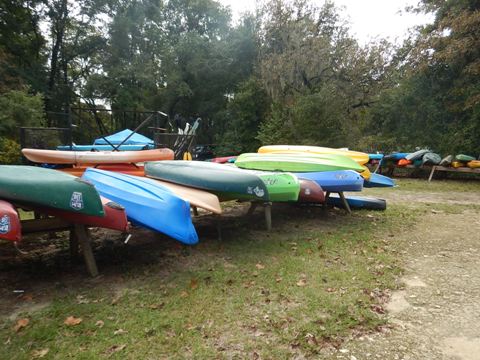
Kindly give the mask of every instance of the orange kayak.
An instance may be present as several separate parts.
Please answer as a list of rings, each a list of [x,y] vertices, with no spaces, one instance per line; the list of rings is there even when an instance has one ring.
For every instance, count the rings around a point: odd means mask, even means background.
[[[68,173],[77,177],[81,177],[87,168],[92,167],[103,170],[121,173],[131,175],[145,177],[144,168],[143,164],[138,166],[131,164],[105,164],[101,165],[93,166],[95,165],[85,166],[77,166],[69,168],[61,168],[56,170]]]
[[[412,161],[410,160],[404,159],[400,159],[397,164],[399,166],[406,166],[412,164]]]

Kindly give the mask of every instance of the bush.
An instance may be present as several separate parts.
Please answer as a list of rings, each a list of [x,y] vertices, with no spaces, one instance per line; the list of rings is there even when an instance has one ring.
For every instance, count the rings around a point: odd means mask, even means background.
[[[21,161],[21,150],[20,146],[16,141],[9,139],[4,139],[0,138],[0,164],[19,164]]]

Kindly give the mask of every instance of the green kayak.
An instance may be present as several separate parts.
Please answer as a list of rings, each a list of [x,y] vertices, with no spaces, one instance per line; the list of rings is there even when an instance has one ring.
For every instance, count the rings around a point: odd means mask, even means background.
[[[281,172],[272,172],[253,170],[241,169],[231,164],[224,166],[230,170],[254,174],[260,177],[266,186],[268,191],[270,201],[275,202],[279,202],[298,201],[298,197],[300,192],[300,184],[298,179],[294,174]]]
[[[254,174],[237,171],[233,171],[224,165],[215,163],[199,161],[168,161],[149,162],[145,163],[145,175],[149,177],[195,188],[202,189],[215,194],[222,200],[231,200],[235,199],[246,200],[256,200],[269,201],[269,194],[266,186],[260,177]]]
[[[441,161],[442,159],[440,155],[432,152],[430,152],[425,154],[424,154],[422,158],[422,165],[438,165]]]
[[[239,156],[235,162],[236,166],[246,169],[270,171],[303,172],[318,172],[344,170],[353,170],[361,172],[365,170],[364,168],[351,158],[342,155],[328,154],[297,154],[259,153],[246,153]]]
[[[471,156],[462,154],[459,154],[455,156],[455,160],[457,161],[464,162],[468,162],[474,160],[475,160],[475,158]]]
[[[74,176],[59,171],[31,166],[18,166],[0,165],[0,198],[16,203],[34,206],[49,207],[94,216],[104,217],[103,206],[99,195],[94,186]]]

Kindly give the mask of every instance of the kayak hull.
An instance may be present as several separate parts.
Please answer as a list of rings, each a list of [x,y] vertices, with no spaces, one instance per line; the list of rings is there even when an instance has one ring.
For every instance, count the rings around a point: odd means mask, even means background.
[[[104,216],[103,207],[98,193],[93,185],[71,175],[62,173],[54,170],[30,166],[1,165],[0,168],[0,198],[16,203],[20,203],[34,206],[47,207],[76,212],[74,213],[96,216]]]
[[[56,150],[63,151],[110,151],[114,150],[114,146],[108,145],[73,145],[71,146],[67,145],[57,146]],[[149,150],[154,149],[154,144],[130,144],[128,145],[122,145],[116,150],[123,151],[132,151]]]
[[[116,172],[130,175],[144,177],[145,175],[144,171],[144,167],[141,165],[127,164],[123,164],[113,165],[103,164],[105,165],[89,166],[78,166],[66,168],[60,168],[55,170],[64,172],[74,176],[81,177],[88,167],[94,167],[97,169],[108,171]]]
[[[301,173],[297,173],[296,176],[300,179],[305,179],[315,181],[324,191],[333,192],[356,191],[362,191],[364,183],[364,179],[357,172],[349,170],[344,171],[320,172]]]
[[[346,197],[347,202],[352,209],[357,209],[378,210],[386,210],[386,200],[382,199],[366,197],[354,196]],[[333,194],[328,197],[327,204],[335,206],[335,207],[344,208],[343,204],[340,198],[337,194]]]
[[[0,200],[0,239],[16,242],[21,241],[21,226],[19,217],[17,212],[13,205],[6,201]]]
[[[101,195],[123,206],[129,220],[146,228],[163,233],[175,239],[187,244],[194,244],[198,242],[198,237],[191,220],[190,209],[190,204],[177,196],[160,184],[138,177],[90,168],[83,174],[82,178],[93,183]]]
[[[63,164],[108,164],[131,163],[150,161],[167,160],[173,160],[174,156],[173,151],[167,148],[159,149],[136,151],[103,151],[95,152],[73,151],[41,150],[43,149],[22,149],[23,155],[29,160],[36,163]]]
[[[370,179],[364,181],[364,185],[362,185],[366,188],[383,187],[391,187],[395,186],[395,181],[392,179],[386,176],[380,174],[374,173],[372,173]]]
[[[323,190],[320,185],[318,185],[315,181],[303,179],[300,179],[300,192],[298,202],[305,203],[318,203],[323,204],[325,201],[325,195]]]

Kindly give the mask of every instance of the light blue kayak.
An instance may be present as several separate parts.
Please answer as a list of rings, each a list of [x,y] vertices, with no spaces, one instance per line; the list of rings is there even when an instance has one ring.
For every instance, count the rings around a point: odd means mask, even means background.
[[[379,210],[386,210],[386,200],[382,199],[366,197],[355,196],[346,197],[347,202],[352,209],[358,209]],[[337,194],[333,194],[328,197],[327,204],[329,204],[339,208],[344,208],[343,204],[340,198]]]
[[[380,174],[374,173],[372,173],[370,179],[368,180],[364,180],[364,184],[363,186],[367,188],[380,187],[391,187],[395,186],[395,181],[392,179],[386,176]]]
[[[382,160],[384,156],[384,154],[383,154],[371,153],[373,154],[368,154],[369,156],[369,160]]]
[[[351,170],[341,170],[337,171],[316,172],[298,173],[294,174],[300,179],[314,180],[325,191],[333,192],[354,191],[360,191],[363,189],[364,179],[358,172]]]
[[[83,175],[82,178],[92,183],[100,194],[105,197],[122,205],[125,209],[128,219],[137,224],[152,230],[163,233],[186,244],[196,244],[198,241],[198,236],[191,220],[190,208],[190,204],[182,199],[173,194],[170,190],[153,180],[107,171],[92,168],[88,168]]]
[[[108,145],[71,145],[73,146],[65,145],[57,146],[56,150],[65,151],[109,151],[113,150],[113,146],[106,144]],[[135,151],[155,149],[153,144],[131,144],[129,145],[121,145],[118,150],[123,151]]]

